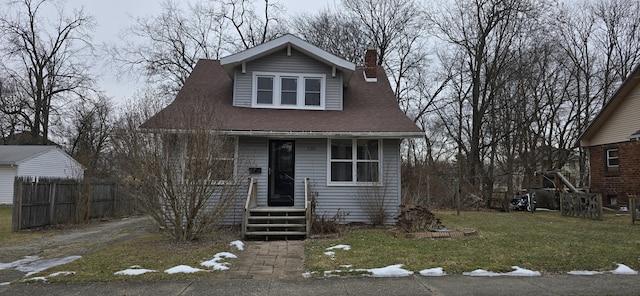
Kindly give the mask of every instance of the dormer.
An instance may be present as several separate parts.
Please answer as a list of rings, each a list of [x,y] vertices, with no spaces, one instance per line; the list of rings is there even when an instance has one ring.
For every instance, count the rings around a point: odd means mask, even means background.
[[[343,110],[343,92],[348,85],[356,65],[308,43],[292,35],[286,35],[244,51],[225,57],[220,60],[221,65],[234,82],[233,89],[233,107],[284,109],[317,110]]]

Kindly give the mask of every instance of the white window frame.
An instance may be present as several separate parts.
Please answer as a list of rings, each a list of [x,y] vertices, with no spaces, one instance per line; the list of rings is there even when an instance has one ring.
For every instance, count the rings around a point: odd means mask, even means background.
[[[375,138],[330,138],[327,142],[327,186],[383,186],[383,148],[383,140]],[[358,160],[357,151],[357,140],[378,140],[378,160]],[[357,181],[357,164],[360,162],[378,162],[378,182],[361,182]],[[350,161],[346,159],[332,160],[331,155],[331,144],[332,140],[352,140],[352,158]],[[331,170],[331,166],[332,162],[351,162],[352,172],[352,181],[332,181]]]
[[[294,73],[264,72],[253,72],[252,83],[252,107],[257,108],[297,109],[312,110],[325,110],[325,102],[326,74]],[[258,77],[272,77],[274,82],[273,89],[273,97],[272,104],[262,104],[257,102],[257,85]],[[282,104],[281,99],[281,84],[282,78],[297,78],[297,95],[296,104]],[[320,105],[305,105],[305,79],[310,79],[320,79]]]
[[[608,148],[610,149],[606,149],[606,164],[607,168],[618,168],[619,166],[620,161],[619,156],[619,149],[617,148]],[[618,156],[611,156],[611,152],[615,152],[614,151],[618,153]],[[619,164],[611,164],[611,160],[613,160],[613,159],[617,160],[617,163]]]

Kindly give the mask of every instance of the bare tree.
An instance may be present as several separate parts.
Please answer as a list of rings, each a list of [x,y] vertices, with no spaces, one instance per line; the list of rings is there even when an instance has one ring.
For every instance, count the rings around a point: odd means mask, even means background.
[[[305,14],[295,17],[292,22],[293,27],[296,34],[306,41],[335,55],[357,64],[362,65],[364,62],[363,54],[366,47],[370,40],[366,35],[362,33],[362,25],[360,20],[351,17],[342,13],[326,9],[314,15],[310,14]]]
[[[183,10],[181,2],[173,0],[163,0],[162,5],[162,12],[156,16],[135,18],[135,24],[124,31],[121,37],[122,45],[110,45],[107,50],[119,68],[120,75],[127,76],[144,77],[147,82],[161,88],[167,95],[174,95],[180,90],[199,59],[219,59],[221,56],[261,44],[281,34],[282,30],[276,30],[278,22],[277,14],[271,15],[278,6],[265,1],[264,18],[260,17],[253,6],[255,1],[247,0],[214,0],[192,4]]]
[[[194,110],[209,106],[193,106],[193,110],[185,110],[184,114],[175,114],[183,119],[191,122],[189,128],[181,131],[146,131],[138,129],[139,124],[145,120],[147,115],[155,113],[143,102],[134,109],[127,110],[117,125],[113,140],[117,159],[130,191],[159,226],[167,231],[170,236],[179,241],[190,241],[220,225],[235,202],[235,198],[241,178],[234,171],[233,147],[235,143],[233,138],[229,138],[220,133],[213,131],[199,119],[193,119]]]
[[[464,75],[463,85],[467,85],[469,92],[457,92],[466,96],[457,98],[460,103],[459,112],[470,112],[470,125],[460,130],[468,132],[468,141],[464,143],[468,162],[468,183],[478,191],[481,187],[481,182],[485,176],[485,159],[491,159],[490,155],[485,153],[491,151],[491,134],[486,131],[488,115],[494,106],[494,100],[501,95],[506,82],[510,79],[508,67],[513,60],[513,54],[512,49],[518,37],[525,32],[524,25],[533,15],[534,7],[530,1],[500,0],[481,1],[477,0],[460,0],[452,7],[444,7],[435,11],[430,17],[440,37],[458,50],[463,61],[461,70]]]
[[[158,85],[169,93],[174,94],[180,89],[200,58],[212,58],[217,59],[224,52],[223,39],[224,22],[222,16],[222,8],[215,0],[206,5],[201,3],[189,6],[185,12],[177,1],[165,0],[162,4],[162,12],[157,16],[135,18],[135,24],[125,30],[121,38],[123,45],[111,45],[108,51],[120,68],[121,75],[127,73],[132,74],[138,71],[143,73],[148,82]]]
[[[0,46],[5,58],[2,63],[5,70],[17,84],[24,99],[24,109],[11,111],[20,114],[25,126],[29,128],[34,142],[41,136],[42,144],[46,144],[52,117],[55,113],[58,101],[64,101],[65,97],[91,87],[93,81],[89,71],[92,52],[91,36],[87,33],[93,28],[93,19],[81,10],[74,11],[71,15],[66,15],[60,6],[55,6],[58,10],[59,15],[55,22],[49,23],[41,14],[41,10],[54,1],[40,0],[23,0],[9,3],[6,11],[0,17],[0,29],[2,41]]]
[[[110,101],[105,96],[98,96],[96,99],[90,98],[81,101],[73,107],[73,114],[70,122],[66,124],[66,135],[69,154],[86,167],[85,177],[109,177],[111,174],[111,169],[112,165],[109,160],[109,151],[111,147],[110,138],[113,127],[113,121],[114,109]]]
[[[230,22],[235,31],[235,34],[231,34],[229,40],[230,44],[235,45],[234,52],[251,48],[278,37],[283,34],[285,29],[279,26],[279,17],[280,7],[276,1],[262,0],[258,1],[254,0],[227,0],[224,2],[225,12],[222,16]],[[264,2],[263,10],[259,13],[256,9],[256,3]]]

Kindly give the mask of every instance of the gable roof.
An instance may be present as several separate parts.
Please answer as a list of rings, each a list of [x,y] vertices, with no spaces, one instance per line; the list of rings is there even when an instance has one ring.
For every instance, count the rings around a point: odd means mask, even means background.
[[[47,146],[25,145],[0,145],[0,165],[18,165],[23,162],[27,160],[47,152],[54,149],[59,149],[55,146]]]
[[[200,60],[172,103],[144,123],[140,128],[147,129],[164,129],[183,130],[191,127],[190,123],[196,122],[211,129],[220,130],[232,135],[244,135],[286,137],[310,137],[367,136],[399,138],[424,136],[424,132],[400,110],[383,68],[378,66],[378,82],[365,82],[362,68],[356,68],[349,82],[349,87],[344,90],[343,111],[317,110],[295,110],[234,107],[232,103],[233,82],[218,60]]]
[[[626,100],[634,89],[640,86],[640,65],[638,65],[631,73],[618,89],[611,99],[604,106],[596,117],[578,139],[578,145],[582,147],[593,146],[592,140],[599,132],[617,110],[620,105]],[[629,140],[640,131],[633,133],[634,130],[640,129],[640,115],[637,115],[638,122],[634,123],[630,123],[637,125],[625,135]],[[640,100],[640,97],[635,99]]]
[[[0,139],[0,144],[3,145],[41,145],[43,137],[40,135],[34,140],[30,132],[18,132],[8,136]],[[58,144],[48,139],[46,145],[53,145],[58,146]]]
[[[269,55],[282,49],[292,47],[301,52],[337,69],[342,71],[345,83],[348,82],[355,69],[355,64],[345,60],[306,42],[290,34],[283,36],[246,50],[221,58],[220,63],[230,77],[233,77],[233,73],[236,67],[240,66],[244,63]]]

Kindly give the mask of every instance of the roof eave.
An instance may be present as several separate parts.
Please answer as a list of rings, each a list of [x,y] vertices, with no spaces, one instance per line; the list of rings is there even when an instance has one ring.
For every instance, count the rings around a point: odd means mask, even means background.
[[[230,77],[233,77],[233,72],[235,68],[245,63],[270,54],[285,48],[289,45],[297,50],[315,58],[343,72],[345,81],[348,82],[355,70],[355,64],[341,58],[310,44],[290,34],[284,36],[232,55],[227,56],[220,59],[220,63]]]
[[[259,137],[282,138],[386,138],[391,139],[416,138],[420,138],[425,136],[424,132],[407,131],[387,132],[377,132],[369,131],[365,132],[361,131],[343,131],[337,132],[315,131],[274,131],[236,130],[212,131],[213,132],[218,132],[225,135],[234,136],[252,136]],[[183,133],[187,130],[179,129],[161,129],[141,128],[140,130],[144,132],[150,132]]]
[[[590,140],[597,131],[611,114],[616,107],[620,104],[622,99],[629,93],[638,82],[640,78],[640,63],[625,80],[621,86],[617,89],[615,93],[607,103],[603,107],[597,115],[585,130],[581,134],[578,138],[578,140],[574,145],[574,147],[586,147],[591,145]]]

